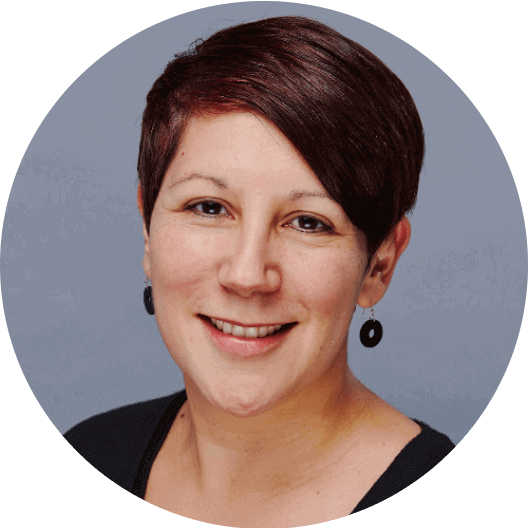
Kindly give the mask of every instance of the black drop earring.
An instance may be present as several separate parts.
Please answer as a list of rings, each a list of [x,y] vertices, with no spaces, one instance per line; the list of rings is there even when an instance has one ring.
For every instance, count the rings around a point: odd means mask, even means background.
[[[360,330],[360,340],[362,344],[366,347],[371,348],[376,346],[381,340],[383,335],[383,331],[381,323],[375,319],[373,307],[370,310],[370,318],[362,326]]]
[[[149,283],[149,279],[147,278],[146,277],[145,282],[147,285],[144,290],[143,299],[145,308],[148,314],[152,315],[155,313],[153,301],[152,291],[152,287]]]

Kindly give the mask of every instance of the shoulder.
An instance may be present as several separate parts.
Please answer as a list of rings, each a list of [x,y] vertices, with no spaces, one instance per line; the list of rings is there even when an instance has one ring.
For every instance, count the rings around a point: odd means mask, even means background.
[[[169,396],[128,405],[105,412],[92,417],[78,424],[65,433],[64,437],[87,461],[117,484],[131,492],[136,475],[144,454],[157,430],[162,429],[167,429],[186,399],[185,390]]]
[[[365,413],[358,429],[359,434],[365,439],[369,458],[376,461],[377,471],[377,479],[389,468],[400,454],[411,446],[415,446],[422,436],[426,435],[433,430],[423,423],[408,417],[374,394],[371,399],[365,407]]]
[[[420,426],[422,431],[405,446],[394,460],[381,479],[386,486],[395,487],[394,494],[420,478],[428,472],[446,456],[450,453],[455,446],[448,436],[435,430],[423,422],[415,420]]]
[[[392,462],[388,469],[395,472],[405,469],[405,474],[410,474],[412,468],[419,472],[423,470],[424,474],[432,468],[454,448],[454,444],[448,436],[434,429],[427,424],[419,420],[409,418],[382,400],[376,397],[369,416],[370,424],[376,424],[374,431],[384,439],[387,444],[393,443],[397,448]]]
[[[388,469],[392,472],[403,472],[410,475],[415,472],[424,474],[431,469],[451,451],[455,446],[448,436],[434,429],[424,422],[414,419],[407,420],[413,427],[413,433],[401,444],[397,455]],[[405,435],[401,438],[405,439]]]
[[[369,441],[370,447],[367,451],[367,459],[374,468],[377,463],[377,471],[373,474],[364,490],[367,491],[356,505],[352,513],[356,513],[375,505],[397,494],[421,478],[438,464],[453,450],[455,446],[448,436],[438,431],[422,421],[409,418],[399,413],[392,413],[389,419],[381,421],[383,427],[378,423],[376,429],[377,433],[373,441]]]
[[[422,429],[421,433],[414,438],[402,451],[399,456],[402,462],[414,460],[414,467],[418,470],[422,469],[425,470],[424,474],[432,468],[450,452],[455,446],[448,436],[439,432],[423,422],[414,420]]]

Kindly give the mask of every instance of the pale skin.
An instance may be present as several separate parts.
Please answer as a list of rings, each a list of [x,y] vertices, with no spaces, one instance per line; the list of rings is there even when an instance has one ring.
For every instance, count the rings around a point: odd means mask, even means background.
[[[347,365],[347,333],[356,306],[368,308],[376,304],[386,292],[399,258],[409,243],[411,230],[405,216],[373,257],[368,270],[365,236],[352,225],[338,204],[328,197],[314,173],[275,126],[259,115],[239,112],[192,118],[168,170],[153,211],[149,234],[144,224],[145,250],[144,271],[152,281],[157,323],[166,346],[183,372],[188,398],[175,421],[150,473],[145,499],[155,505],[189,518],[221,525],[245,527],[300,526],[322,522],[348,515],[406,444],[420,432],[420,427],[363,386]],[[266,354],[244,358],[227,355],[212,342],[204,328],[203,316],[236,321],[243,325],[296,323],[279,345]],[[143,214],[142,191],[138,190],[138,208]]]

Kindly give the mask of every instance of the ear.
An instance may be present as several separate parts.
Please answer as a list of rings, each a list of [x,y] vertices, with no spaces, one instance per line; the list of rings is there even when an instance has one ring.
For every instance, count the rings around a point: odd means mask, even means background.
[[[143,261],[143,266],[146,277],[150,278],[150,250],[149,235],[147,231],[146,224],[144,218],[143,200],[142,187],[139,183],[137,193],[137,205],[140,213],[143,219],[143,233],[145,244],[144,254]]]
[[[397,262],[410,241],[411,231],[411,227],[408,219],[405,215],[400,222],[396,225],[388,239],[382,244],[374,256],[368,270],[366,271],[365,276],[360,294],[358,298],[358,305],[364,308],[370,308],[379,302],[384,295],[391,281]]]

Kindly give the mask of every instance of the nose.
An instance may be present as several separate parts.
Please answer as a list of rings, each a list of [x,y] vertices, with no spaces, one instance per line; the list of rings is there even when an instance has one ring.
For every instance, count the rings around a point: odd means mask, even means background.
[[[278,262],[274,258],[270,240],[266,233],[253,230],[244,230],[241,225],[236,235],[232,233],[234,237],[232,245],[228,248],[220,268],[219,277],[220,284],[231,291],[248,298],[257,293],[264,294],[272,293],[280,289],[281,283],[281,275]]]

